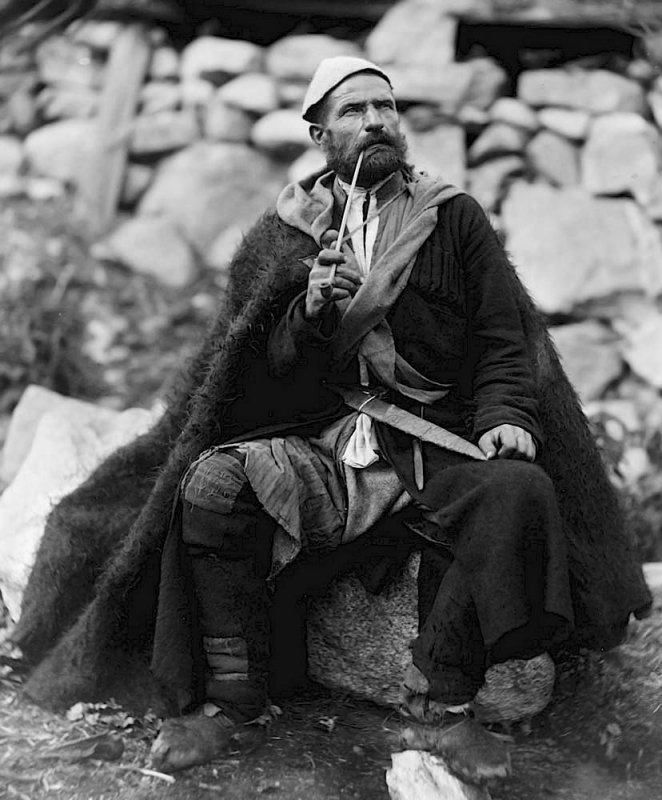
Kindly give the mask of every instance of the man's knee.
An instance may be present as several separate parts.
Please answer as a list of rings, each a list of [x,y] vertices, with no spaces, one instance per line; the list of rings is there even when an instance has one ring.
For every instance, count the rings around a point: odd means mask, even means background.
[[[490,462],[492,468],[489,477],[490,489],[498,496],[509,498],[520,498],[524,501],[529,502],[547,501],[556,495],[552,481],[542,468],[535,464],[517,460],[504,459]]]

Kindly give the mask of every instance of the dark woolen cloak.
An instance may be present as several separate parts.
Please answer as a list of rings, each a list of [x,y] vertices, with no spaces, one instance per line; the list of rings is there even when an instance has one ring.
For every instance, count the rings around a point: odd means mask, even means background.
[[[34,666],[25,689],[41,705],[60,708],[77,701],[114,697],[138,709],[165,697],[149,672],[157,618],[163,617],[164,598],[158,596],[162,568],[167,573],[176,597],[165,614],[182,628],[190,625],[185,572],[176,565],[176,553],[161,555],[174,547],[169,536],[179,481],[190,462],[206,448],[264,428],[278,430],[302,422],[292,411],[292,386],[283,387],[268,376],[263,355],[269,329],[305,285],[308,270],[300,260],[318,249],[311,239],[268,212],[246,236],[232,262],[229,298],[173,393],[164,417],[147,433],[109,457],[84,484],[62,500],[48,518],[45,534],[25,594],[21,618],[12,637]],[[608,479],[577,398],[562,369],[543,320],[511,267],[508,275],[520,310],[536,381],[545,445],[539,461],[555,483],[567,539],[575,620],[574,644],[605,649],[619,643],[631,613],[643,614],[652,601],[625,532],[617,497]],[[181,631],[172,631],[173,661],[177,661]],[[161,634],[160,652],[168,647]]]

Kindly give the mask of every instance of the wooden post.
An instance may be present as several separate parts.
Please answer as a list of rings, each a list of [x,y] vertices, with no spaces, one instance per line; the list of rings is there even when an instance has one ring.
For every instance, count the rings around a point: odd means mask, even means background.
[[[101,95],[98,116],[97,146],[89,168],[85,170],[79,188],[83,216],[88,222],[90,235],[95,237],[104,234],[112,225],[121,194],[126,168],[133,119],[141,89],[149,66],[152,50],[148,31],[145,25],[136,22],[123,29],[113,44],[107,64],[105,82]]]

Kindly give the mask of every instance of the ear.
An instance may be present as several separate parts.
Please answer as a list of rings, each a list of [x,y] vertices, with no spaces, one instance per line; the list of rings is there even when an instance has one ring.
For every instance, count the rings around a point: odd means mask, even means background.
[[[311,123],[309,127],[309,135],[313,143],[317,146],[321,146],[325,133],[325,129],[320,125],[315,123]]]

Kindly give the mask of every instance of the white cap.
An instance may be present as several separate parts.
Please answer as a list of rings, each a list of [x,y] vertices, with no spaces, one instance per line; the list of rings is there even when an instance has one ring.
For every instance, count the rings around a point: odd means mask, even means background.
[[[390,78],[376,65],[365,59],[349,56],[337,56],[324,59],[319,64],[310,82],[303,101],[302,110],[302,116],[304,120],[311,121],[308,116],[312,109],[330,92],[350,76],[367,71],[372,72],[380,76],[391,86]]]

